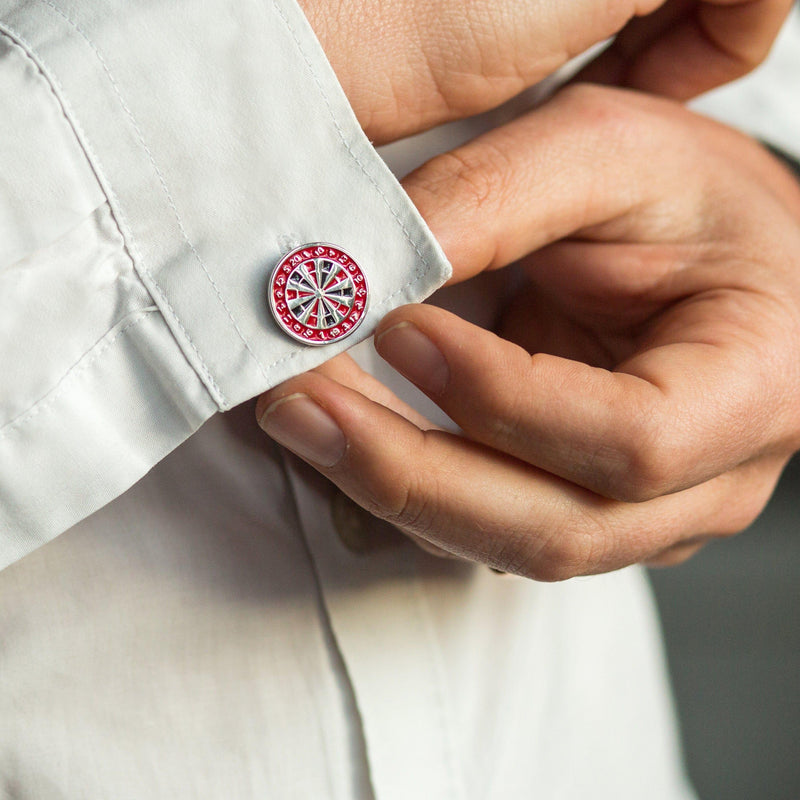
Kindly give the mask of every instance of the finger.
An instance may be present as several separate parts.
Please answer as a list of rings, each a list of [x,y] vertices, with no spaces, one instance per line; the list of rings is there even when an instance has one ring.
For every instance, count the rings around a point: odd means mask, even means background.
[[[438,428],[417,410],[402,400],[385,385],[360,367],[348,354],[344,353],[324,363],[315,369],[315,372],[355,391],[400,415],[422,430]]]
[[[705,127],[718,127],[670,103],[628,92],[593,86],[572,86],[558,94],[543,107],[448,153],[433,159],[404,179],[404,187],[446,251],[455,271],[451,282],[460,282],[484,270],[504,266],[545,245],[569,235],[630,215],[636,209],[658,205],[659,215],[651,214],[652,236],[671,236],[688,219],[696,229],[696,210],[702,207],[706,185],[697,169],[696,155],[690,146],[674,148],[674,136],[684,133],[688,116],[698,137]],[[663,167],[663,154],[668,150],[674,153],[670,170]],[[714,158],[712,153],[703,153],[706,163]]]
[[[746,496],[738,479],[728,475],[681,493],[638,505],[604,499],[493,450],[446,432],[420,430],[403,417],[320,375],[308,373],[267,394],[260,402],[261,424],[269,434],[315,466],[361,506],[380,517],[455,554],[506,571],[548,581],[614,569],[652,556],[682,539],[701,533],[730,533],[748,524],[765,500],[753,475],[745,475],[750,489]]]
[[[742,506],[742,496],[748,499],[744,502],[750,508],[740,508],[741,514],[739,521],[741,531],[746,529],[759,515],[770,499],[776,487],[781,474],[789,459],[781,456],[755,460],[716,480],[717,484],[727,484],[721,494],[729,497],[734,504]],[[648,558],[645,562],[647,566],[659,568],[674,566],[683,563],[708,544],[738,531],[730,528],[726,531],[700,533],[683,539]]]
[[[547,106],[424,166],[406,185],[452,259],[456,281],[483,269],[502,266],[549,242],[574,234],[588,240],[632,241],[651,256],[632,260],[641,267],[621,270],[634,306],[673,307],[636,339],[639,350],[611,372],[510,347],[452,317],[425,332],[443,349],[445,363],[452,357],[452,385],[427,386],[427,393],[471,436],[605,495],[637,501],[702,482],[762,452],[763,448],[792,434],[791,410],[783,399],[795,393],[797,377],[789,348],[773,349],[760,333],[768,317],[790,342],[797,336],[790,308],[771,302],[761,286],[760,252],[769,247],[774,264],[793,264],[798,241],[787,242],[786,212],[777,205],[767,221],[755,219],[742,188],[743,171],[732,172],[726,157],[716,155],[734,137],[742,160],[758,147],[669,103],[613,90],[576,86]],[[610,274],[596,248],[573,241],[562,246],[580,251],[586,268],[561,269],[562,281],[583,280],[586,290],[597,290],[590,277]],[[394,365],[426,391],[412,363]],[[401,320],[415,321],[396,312],[378,329],[380,334]],[[774,202],[763,196],[762,208]],[[672,154],[665,169],[664,152]],[[755,413],[769,407],[775,414]]]
[[[702,310],[702,303],[694,301],[676,328],[683,339],[657,344],[614,371],[541,353],[531,356],[523,349],[436,307],[413,305],[388,314],[376,331],[376,348],[383,357],[436,402],[469,437],[605,496],[638,502],[701,483],[757,455],[763,441],[775,441],[772,415],[754,415],[753,410],[774,403],[765,397],[766,385],[760,349],[747,353],[736,341],[734,346],[710,344],[703,336],[694,342],[691,315]],[[719,317],[735,313],[720,304]]]
[[[758,223],[744,227],[753,217],[750,198],[742,188],[742,180],[750,176],[761,186],[768,175],[781,214],[800,208],[800,191],[795,180],[758,144],[742,134],[666,100],[624,90],[575,83],[560,92],[544,106],[427,162],[404,179],[403,186],[447,253],[453,267],[452,283],[463,281],[487,269],[500,268],[566,236],[579,236],[591,241],[632,241],[641,245],[660,244],[706,245],[731,239],[730,217],[742,217],[736,233],[760,233]],[[725,214],[720,209],[719,197],[725,197]],[[665,168],[665,154],[669,154],[669,168]]]
[[[346,352],[332,359],[315,369],[315,372],[359,393],[370,400],[394,412],[422,430],[432,430],[438,427],[416,410],[400,399],[386,386],[361,368]],[[411,533],[405,532],[415,544],[429,554],[441,558],[454,558],[454,555]]]
[[[621,85],[685,100],[745,75],[762,62],[767,55],[792,5],[792,0],[710,0],[706,2],[688,2],[667,4],[649,16],[631,21],[604,53],[576,76],[578,80]]]

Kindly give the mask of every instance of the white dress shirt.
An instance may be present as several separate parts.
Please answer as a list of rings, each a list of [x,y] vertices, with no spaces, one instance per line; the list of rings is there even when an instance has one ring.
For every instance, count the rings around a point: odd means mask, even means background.
[[[278,450],[254,425],[252,396],[352,345],[352,341],[311,349],[283,335],[270,317],[265,291],[269,270],[293,244],[329,240],[353,254],[368,274],[372,295],[361,339],[391,307],[425,298],[446,279],[449,269],[440,250],[384,163],[361,132],[311,31],[292,0],[62,0],[0,0],[0,568],[0,723],[0,798],[41,800],[251,800],[267,798],[480,800],[528,798],[687,798],[657,627],[643,572],[635,569],[559,585],[542,585],[424,554],[388,526],[369,518],[305,465]],[[416,156],[474,128],[472,123],[416,143]],[[359,358],[374,361],[365,344]]]

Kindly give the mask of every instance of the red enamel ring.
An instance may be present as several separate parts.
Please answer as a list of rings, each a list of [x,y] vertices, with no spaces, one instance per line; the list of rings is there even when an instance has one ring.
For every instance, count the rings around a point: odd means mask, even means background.
[[[285,333],[299,341],[316,346],[329,344],[352,334],[365,318],[369,291],[365,274],[353,258],[341,248],[328,243],[316,242],[298,247],[283,257],[274,269],[270,278],[268,292],[270,307],[277,323]]]

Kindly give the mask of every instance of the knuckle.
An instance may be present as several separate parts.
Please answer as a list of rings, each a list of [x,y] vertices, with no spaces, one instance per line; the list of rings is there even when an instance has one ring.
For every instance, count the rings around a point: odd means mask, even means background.
[[[490,564],[504,571],[543,582],[559,582],[591,572],[603,562],[607,539],[605,528],[594,518],[582,517],[567,526],[536,532],[527,531],[504,537],[502,543],[491,553]]]
[[[472,212],[482,212],[487,205],[496,203],[505,181],[505,176],[509,168],[508,156],[499,148],[484,142],[479,147],[475,145],[460,148],[443,155],[431,162],[428,169],[427,188],[439,197],[447,197],[451,203],[455,201],[459,208]]]
[[[593,566],[600,561],[598,553],[600,539],[595,530],[581,526],[580,528],[572,527],[563,529],[550,539],[550,544],[541,555],[538,565],[539,579],[548,582],[561,581],[586,574],[591,571]]]
[[[536,560],[536,564],[531,564],[529,569],[531,577],[539,581],[549,583],[566,581],[583,573],[573,562],[572,559],[563,555],[559,551],[559,554],[549,553],[543,557]]]
[[[513,530],[505,530],[502,535],[492,540],[485,555],[485,560],[488,565],[505,573],[514,574],[530,578],[535,578],[535,574],[531,569],[532,548],[528,531]]]
[[[580,134],[590,142],[595,141],[614,142],[616,152],[627,152],[629,147],[642,148],[642,142],[652,142],[661,137],[660,131],[668,122],[661,100],[642,97],[632,92],[613,87],[590,84],[577,83],[568,86],[559,92],[557,99],[568,106],[573,126],[580,125]],[[659,117],[659,126],[653,124],[653,117]]]
[[[646,421],[635,424],[626,440],[620,444],[616,459],[616,467],[610,476],[607,495],[615,499],[630,503],[644,502],[674,491],[678,488],[687,456],[684,446],[673,434],[665,433],[666,428],[649,416]]]
[[[356,489],[352,491],[345,490],[349,495],[358,497],[358,503],[364,507],[369,513],[381,519],[394,523],[411,504],[413,489],[409,486],[405,475],[394,475],[388,480],[386,475],[368,471],[361,480],[355,479]]]
[[[473,382],[469,395],[464,398],[465,408],[469,408],[469,418],[464,420],[470,434],[505,453],[519,453],[520,448],[527,449],[526,439],[530,436],[533,414],[528,386],[531,376],[536,374],[530,365],[540,354],[530,356],[523,350],[513,345],[509,347],[499,342],[485,372],[481,373],[481,379]]]
[[[515,452],[524,436],[525,429],[524,410],[517,405],[501,392],[490,392],[480,395],[478,406],[480,413],[476,413],[471,421],[472,434],[503,452]]]
[[[669,492],[671,488],[671,483],[666,449],[663,445],[653,444],[639,450],[629,456],[627,469],[619,475],[618,484],[613,495],[616,499],[631,503],[639,503],[651,500]]]
[[[715,526],[715,534],[720,537],[729,537],[739,533],[752,525],[760,515],[772,496],[780,471],[770,469],[758,477],[744,473],[731,483],[727,492],[723,494],[722,509]]]
[[[770,23],[757,25],[748,36],[735,38],[734,43],[726,36],[725,27],[712,24],[701,14],[699,18],[700,29],[715,54],[720,65],[724,65],[727,80],[742,76],[760,65],[769,53],[776,31],[776,26]]]
[[[384,496],[380,498],[372,513],[403,530],[424,537],[437,534],[437,509],[439,505],[437,501],[438,494],[435,481],[427,481],[423,487],[415,475],[411,474],[404,482],[392,482]]]

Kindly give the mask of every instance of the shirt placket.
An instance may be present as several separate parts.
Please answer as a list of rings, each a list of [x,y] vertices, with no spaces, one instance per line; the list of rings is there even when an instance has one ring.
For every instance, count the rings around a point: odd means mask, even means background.
[[[406,800],[410,797],[428,797],[440,800],[460,800],[464,797],[453,751],[453,735],[440,653],[416,566],[419,550],[388,525],[377,521],[356,507],[324,479],[293,456],[286,456],[287,471],[294,493],[301,527],[315,566],[330,625],[350,681],[363,732],[367,764],[376,800]]]

